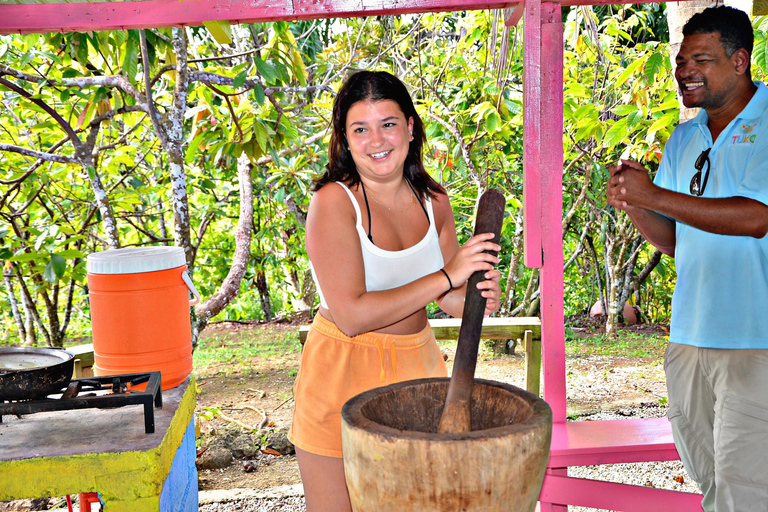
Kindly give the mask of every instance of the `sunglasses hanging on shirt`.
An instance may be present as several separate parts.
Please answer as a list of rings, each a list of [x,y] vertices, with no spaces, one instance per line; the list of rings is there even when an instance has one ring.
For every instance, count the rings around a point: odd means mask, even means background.
[[[705,189],[707,183],[710,170],[710,161],[708,156],[712,148],[709,148],[701,152],[694,165],[696,172],[692,178],[690,184],[690,194],[697,196],[701,196]],[[706,163],[706,172],[705,172],[702,181],[702,170]]]

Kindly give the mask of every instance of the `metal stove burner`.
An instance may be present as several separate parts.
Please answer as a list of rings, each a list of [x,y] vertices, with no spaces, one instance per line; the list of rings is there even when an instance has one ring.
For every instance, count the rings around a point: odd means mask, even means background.
[[[61,392],[61,398],[51,394],[47,399],[9,402],[0,402],[0,423],[2,423],[2,415],[12,414],[17,416],[42,412],[94,408],[115,408],[127,405],[142,404],[144,408],[145,432],[149,434],[155,431],[153,406],[162,409],[161,372],[142,373],[72,379],[69,386]],[[128,388],[146,383],[145,391],[138,391]]]

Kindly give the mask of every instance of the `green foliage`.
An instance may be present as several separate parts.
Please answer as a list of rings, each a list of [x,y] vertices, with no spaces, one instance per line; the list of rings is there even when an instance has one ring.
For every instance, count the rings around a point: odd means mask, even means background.
[[[599,356],[642,358],[662,362],[669,338],[665,336],[640,334],[627,331],[620,331],[617,340],[611,340],[605,335],[593,335],[586,337],[576,337],[566,340],[566,355],[574,357]]]
[[[231,27],[232,44],[213,39],[205,27],[189,28],[190,70],[223,78],[210,84],[191,81],[184,118],[184,166],[195,251],[194,280],[205,298],[213,294],[228,275],[235,247],[233,235],[240,215],[238,159],[245,156],[253,167],[254,215],[251,255],[238,295],[217,319],[246,320],[286,314],[312,305],[302,219],[308,208],[312,180],[321,174],[327,162],[325,142],[334,94],[351,69],[385,69],[401,77],[410,88],[429,137],[424,156],[428,171],[448,189],[454,207],[460,243],[471,237],[478,190],[495,186],[508,197],[501,252],[502,287],[509,287],[512,298],[503,312],[531,304],[525,290],[536,291],[537,274],[519,263],[522,186],[522,35],[517,28],[506,28],[497,12],[466,12],[240,25]],[[94,182],[101,180],[122,246],[173,244],[174,215],[171,209],[169,159],[160,146],[149,118],[126,91],[105,84],[73,86],[71,81],[123,74],[134,88],[143,91],[143,66],[148,65],[160,117],[167,116],[173,104],[177,73],[164,67],[178,62],[171,43],[172,29],[146,30],[147,62],[143,62],[137,31],[11,36],[0,36],[0,55],[5,65],[33,76],[43,73],[50,82],[15,80],[18,85],[53,109],[84,139],[98,116],[114,115],[100,125],[96,143],[99,156],[86,164],[43,163],[14,152],[0,152],[0,178],[14,187],[0,202],[0,258],[7,271],[20,272],[38,304],[50,300],[61,319],[43,318],[51,326],[63,319],[70,285],[74,285],[72,315],[76,335],[87,333],[88,307],[85,292],[85,255],[106,248],[105,217]],[[566,306],[568,313],[582,311],[597,299],[597,276],[604,274],[602,253],[609,238],[622,229],[621,216],[605,207],[604,190],[608,166],[620,157],[641,159],[654,169],[677,117],[660,6],[645,5],[634,7],[571,8],[565,19],[565,212],[574,211],[566,225],[564,243],[567,253],[579,253],[566,271]],[[70,158],[77,156],[60,123],[26,97],[2,87],[2,142]],[[659,275],[641,289],[638,300],[658,320],[666,319],[673,266],[662,259]],[[2,336],[16,336],[8,308],[4,308]],[[599,258],[591,258],[581,234],[592,236]],[[652,254],[644,247],[637,263],[641,266]],[[0,299],[5,305],[11,295],[2,287]],[[20,283],[14,280],[13,293],[20,299]]]
[[[238,335],[237,331],[231,332],[218,332],[201,338],[193,355],[193,364],[195,368],[201,370],[211,367],[216,367],[234,363],[243,363],[253,358],[275,358],[283,355],[301,352],[301,346],[296,329],[288,329],[280,330],[269,328],[255,330],[251,330],[248,337]]]
[[[635,42],[630,35],[647,19],[631,8],[623,6],[608,13],[603,9],[599,17],[588,7],[570,10],[565,26],[565,87],[564,91],[565,139],[565,160],[568,171],[564,175],[565,211],[573,214],[568,223],[564,240],[566,254],[575,253],[575,263],[566,270],[566,315],[586,311],[600,296],[600,291],[617,284],[605,278],[632,255],[631,247],[638,235],[624,213],[616,211],[606,205],[605,188],[609,175],[608,168],[623,158],[641,161],[653,174],[660,161],[662,148],[677,123],[678,113],[676,91],[668,56],[668,45],[657,41]],[[654,321],[668,320],[671,289],[655,272],[637,292],[641,303],[646,304],[648,293],[653,295]],[[651,257],[653,250],[646,246],[641,251],[637,261],[639,269]],[[599,32],[592,30],[599,22]]]

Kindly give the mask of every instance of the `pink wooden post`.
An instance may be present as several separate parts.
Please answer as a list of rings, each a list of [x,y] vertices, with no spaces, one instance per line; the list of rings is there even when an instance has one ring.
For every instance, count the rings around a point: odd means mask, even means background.
[[[542,164],[541,159],[542,147],[542,127],[541,116],[542,108],[541,59],[541,0],[527,0],[525,4],[523,88],[524,94],[524,106],[523,110],[524,120],[523,160],[524,166],[524,264],[530,268],[540,268],[542,264],[542,231],[543,227],[541,187]],[[544,294],[542,289],[542,300]]]
[[[527,0],[525,9],[524,50],[525,181],[526,229],[525,263],[529,266],[541,266],[542,359],[544,371],[544,397],[552,408],[554,423],[566,422],[566,401],[563,308],[563,269],[564,261],[562,239],[563,97],[563,32],[560,3]],[[567,505],[554,504],[561,500],[542,499],[541,512],[567,512]],[[567,477],[567,469],[548,469],[548,475]]]
[[[524,58],[524,130],[525,191],[526,236],[533,236],[535,240],[526,246],[526,265],[543,262],[541,273],[542,352],[544,372],[544,397],[552,408],[554,422],[564,422],[566,418],[563,303],[562,189],[563,133],[563,38],[560,3],[528,0],[525,7]],[[537,251],[536,237],[542,249]]]

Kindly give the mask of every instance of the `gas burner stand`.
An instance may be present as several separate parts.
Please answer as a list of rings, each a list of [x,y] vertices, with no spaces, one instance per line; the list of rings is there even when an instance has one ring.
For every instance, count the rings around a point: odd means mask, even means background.
[[[12,414],[18,416],[42,412],[71,410],[89,408],[99,408],[104,409],[122,407],[128,405],[142,404],[144,408],[145,432],[149,434],[155,432],[154,407],[162,409],[161,372],[142,373],[72,379],[62,398],[48,398],[24,401],[0,402],[0,423],[2,423],[2,415]],[[144,391],[128,390],[128,385],[135,386],[146,382],[146,387]],[[112,391],[105,394],[90,393],[85,395],[77,395],[81,392]],[[68,398],[68,394],[76,395]]]

